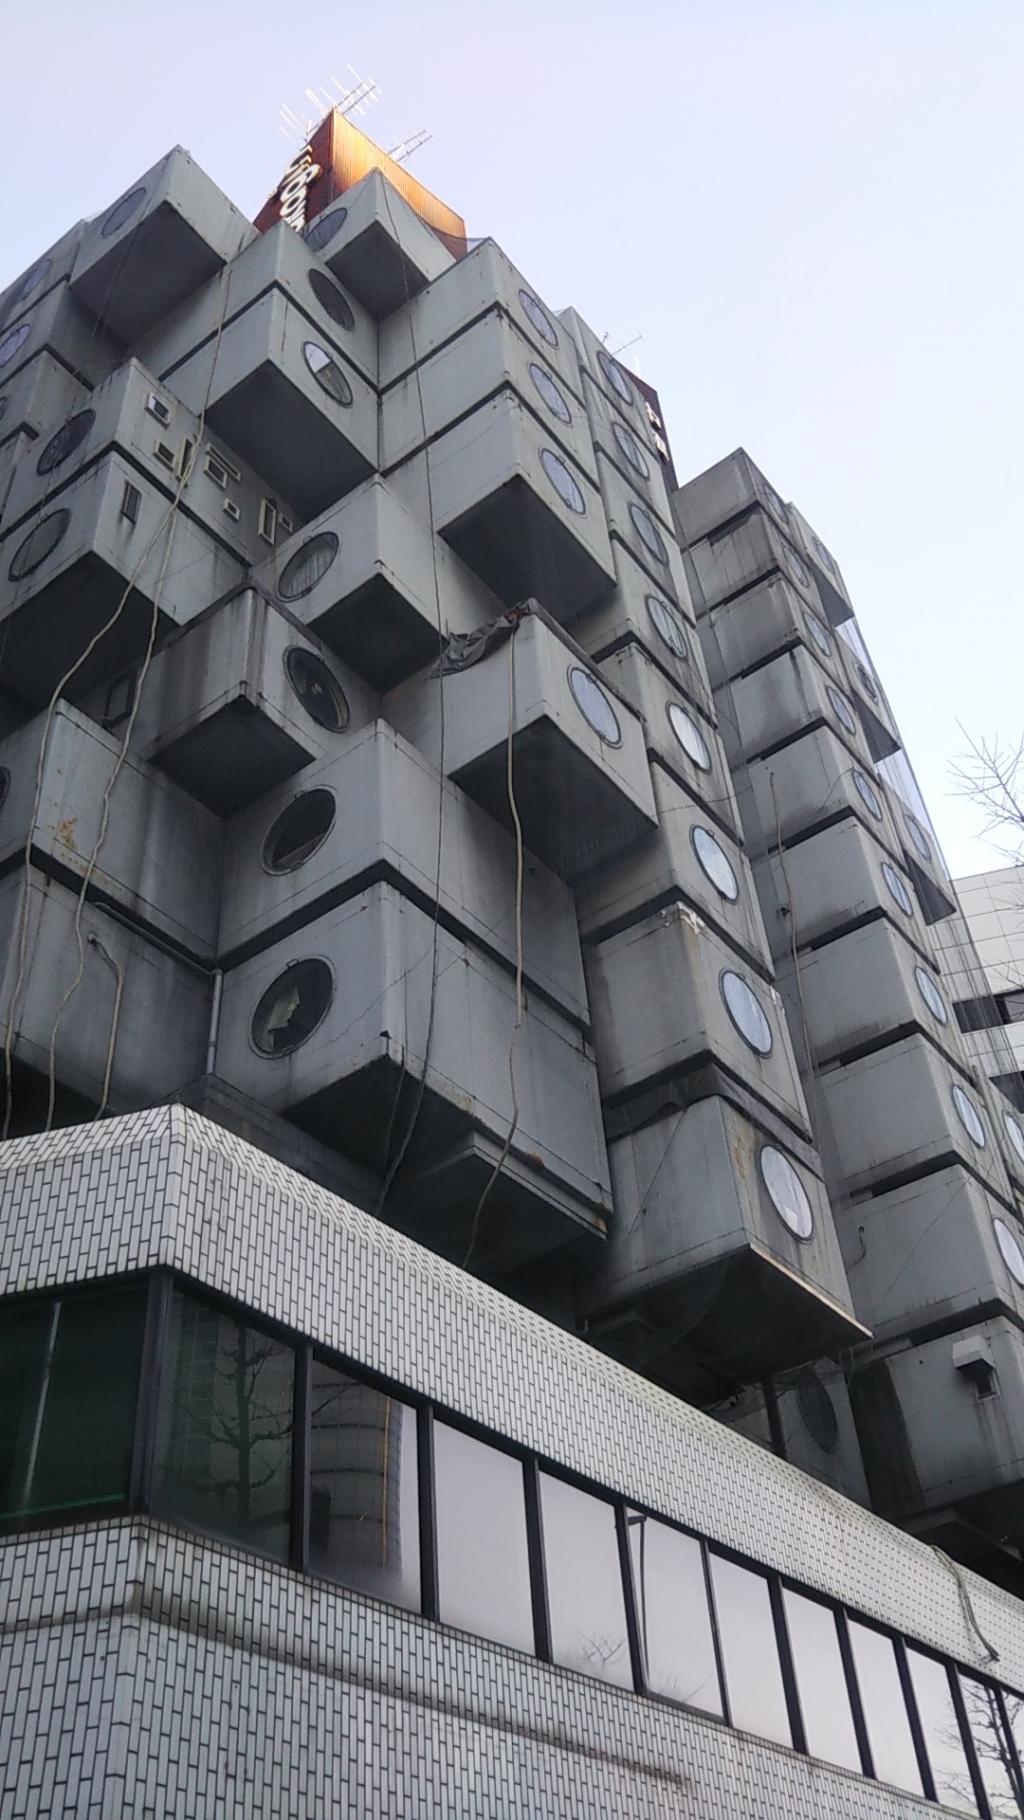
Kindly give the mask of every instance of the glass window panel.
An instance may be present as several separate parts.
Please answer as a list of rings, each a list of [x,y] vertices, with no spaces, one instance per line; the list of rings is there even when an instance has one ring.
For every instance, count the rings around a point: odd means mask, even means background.
[[[1015,1762],[1004,1731],[997,1694],[991,1686],[961,1673],[960,1683],[981,1777],[989,1800],[994,1820],[1020,1820],[1024,1813],[1024,1770]],[[1016,1733],[1018,1752],[1024,1745],[1024,1698],[1005,1691],[1004,1698],[1010,1729]]]
[[[811,1755],[856,1771],[862,1767],[852,1716],[834,1614],[824,1604],[784,1589],[784,1605],[808,1750]]]
[[[918,1795],[923,1791],[893,1645],[889,1638],[852,1620],[849,1629],[857,1676],[876,1777]]]
[[[767,1580],[763,1576],[711,1554],[711,1568],[731,1720],[739,1728],[790,1746],[792,1741]]]
[[[137,1399],[145,1305],[145,1290],[135,1289],[33,1306],[5,1317],[0,1345],[4,1435],[0,1448],[0,1484],[4,1515],[40,1514],[88,1504],[121,1502],[127,1495]]]
[[[440,1616],[443,1621],[532,1653],[534,1641],[527,1539],[523,1469],[520,1461],[443,1423],[435,1422],[435,1478]]]
[[[158,1417],[154,1503],[159,1512],[280,1558],[287,1558],[290,1520],[294,1361],[292,1350],[264,1332],[214,1307],[177,1293],[173,1295]]]
[[[641,1513],[628,1511],[627,1520],[639,1625],[645,1664],[646,1683],[650,1691],[720,1716],[723,1711],[700,1543]]]
[[[419,1511],[416,1413],[412,1408],[314,1357],[310,1376],[310,1568],[315,1572],[414,1610],[420,1607]]]
[[[542,1472],[541,1499],[553,1657],[558,1663],[622,1686],[633,1687],[623,1588],[613,1505]]]
[[[908,1647],[907,1657],[926,1748],[939,1802],[962,1813],[977,1815],[978,1809],[964,1752],[961,1734],[945,1665]]]

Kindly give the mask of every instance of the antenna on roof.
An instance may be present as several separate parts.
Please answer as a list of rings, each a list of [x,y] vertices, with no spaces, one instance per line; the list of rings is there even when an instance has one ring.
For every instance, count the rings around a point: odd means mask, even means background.
[[[350,75],[356,79],[347,84],[332,74],[329,78],[330,87],[321,83],[317,89],[307,86],[297,111],[282,102],[280,111],[279,128],[286,138],[303,146],[329,113],[336,109],[347,117],[354,114],[363,115],[370,104],[380,98],[380,87],[374,79],[360,76],[353,66],[347,65]]]
[[[388,150],[387,155],[396,162],[401,163],[406,162],[421,146],[432,138],[432,134],[425,129],[420,130]]]

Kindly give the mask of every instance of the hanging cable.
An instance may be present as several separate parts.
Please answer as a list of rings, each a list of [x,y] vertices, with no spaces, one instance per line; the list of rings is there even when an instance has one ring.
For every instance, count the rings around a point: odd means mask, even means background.
[[[116,983],[113,1009],[105,1062],[101,1099],[93,1118],[94,1122],[103,1117],[108,1106],[124,985],[124,970],[109,952],[96,934],[91,931],[87,938],[89,945],[93,946],[114,973]]]

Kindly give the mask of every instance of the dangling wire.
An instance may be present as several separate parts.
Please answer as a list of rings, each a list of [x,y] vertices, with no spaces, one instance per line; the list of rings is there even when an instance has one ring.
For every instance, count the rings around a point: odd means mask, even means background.
[[[124,985],[124,970],[109,952],[96,934],[90,932],[87,941],[114,972],[116,984],[114,1002],[106,1055],[101,1099],[93,1118],[94,1122],[103,1117],[108,1106]]]

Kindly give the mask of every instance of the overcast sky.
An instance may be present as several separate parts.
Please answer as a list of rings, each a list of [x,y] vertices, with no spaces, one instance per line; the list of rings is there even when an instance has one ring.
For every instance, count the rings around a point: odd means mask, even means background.
[[[555,308],[572,303],[661,393],[680,478],[692,476],[742,442],[785,497],[794,499],[839,559],[954,873],[1002,863],[981,840],[978,813],[951,794],[949,763],[965,747],[958,720],[975,736],[1024,733],[1021,543],[1022,107],[1024,4],[1012,0],[641,0],[615,8],[603,0],[522,0],[509,7],[400,1],[370,8],[181,0],[173,7],[55,1],[14,9],[5,29],[6,92],[0,138],[6,198],[0,281],[8,282],[78,217],[99,212],[175,142],[183,143],[238,205],[254,214],[290,156],[277,122],[282,101],[298,108],[305,88],[355,69],[380,83],[381,98],[360,124],[387,147],[425,126],[433,135],[410,168],[466,216],[471,234],[492,234]]]

